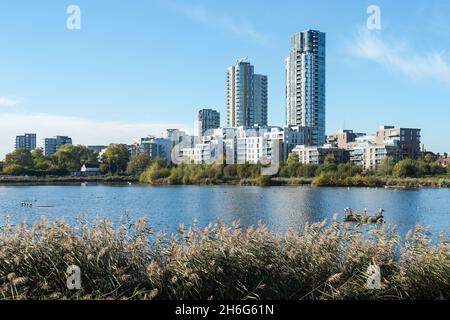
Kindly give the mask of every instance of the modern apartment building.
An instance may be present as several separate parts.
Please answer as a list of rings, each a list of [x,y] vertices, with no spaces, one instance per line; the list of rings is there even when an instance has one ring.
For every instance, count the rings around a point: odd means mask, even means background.
[[[325,95],[326,73],[325,69],[326,57],[326,40],[325,33],[314,30],[307,30],[303,32],[295,33],[291,40],[291,49],[286,62],[286,125],[297,125],[305,127],[311,127],[312,131],[312,145],[319,146],[325,144]]]
[[[23,135],[17,135],[16,137],[15,148],[18,149],[25,149],[29,151],[36,149],[36,134],[34,133],[26,133]]]
[[[66,136],[57,136],[53,138],[45,138],[44,141],[44,152],[45,156],[51,156],[57,152],[61,147],[67,144],[71,145],[72,144],[72,140],[70,137]]]
[[[182,149],[185,163],[205,163],[213,161],[222,161],[227,164],[241,164],[248,163],[255,164],[259,162],[266,163],[276,159],[280,161],[285,161],[292,149],[299,144],[304,144],[306,140],[310,139],[310,129],[299,127],[257,127],[251,128],[242,127],[234,128],[218,128],[208,135],[204,136],[202,142],[191,148],[186,148]]]
[[[303,164],[320,164],[324,163],[326,156],[332,155],[336,163],[344,163],[348,161],[348,152],[345,150],[331,145],[315,146],[310,146],[300,145],[295,147],[292,152],[296,152],[299,156],[299,162]]]
[[[341,130],[336,133],[327,135],[326,138],[326,143],[337,147],[340,148],[346,149],[349,143],[356,141],[356,138],[361,137],[367,135],[364,133],[357,133],[352,130]]]
[[[162,138],[158,138],[151,136],[143,138],[137,139],[134,144],[130,148],[130,154],[134,155],[142,153],[147,154],[151,160],[165,160],[170,161],[171,159],[172,141],[168,139]]]
[[[228,127],[252,127],[256,125],[262,126],[267,125],[267,86],[267,76],[259,75],[255,75],[254,70],[254,66],[249,63],[246,59],[238,59],[235,65],[229,68],[227,74],[227,123]]]
[[[198,113],[198,137],[200,138],[209,130],[216,129],[220,127],[220,114],[218,111],[210,109],[201,109]]]
[[[355,139],[355,141],[348,144],[346,149],[348,150],[350,158],[349,161],[354,164],[362,166],[365,169],[376,169],[379,164],[387,157],[391,157],[395,163],[400,160],[400,156],[398,144],[394,140],[385,141],[378,143],[375,136],[362,136]]]
[[[378,144],[383,144],[387,141],[395,141],[398,145],[400,149],[400,159],[421,159],[421,130],[412,128],[396,128],[393,126],[383,126],[379,128],[376,134],[375,143]]]
[[[254,95],[255,117],[255,124],[263,127],[268,125],[268,77],[264,75],[254,74]]]

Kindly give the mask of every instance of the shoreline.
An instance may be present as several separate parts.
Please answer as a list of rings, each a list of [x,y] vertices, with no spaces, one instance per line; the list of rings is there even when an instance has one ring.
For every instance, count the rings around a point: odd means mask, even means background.
[[[204,179],[198,183],[182,184],[169,184],[166,179],[159,179],[151,184],[140,183],[138,178],[129,176],[94,176],[86,177],[64,176],[47,177],[15,176],[0,176],[0,186],[6,186],[10,185],[19,186],[48,185],[71,185],[85,183],[120,184],[127,184],[129,183],[153,186],[193,185],[198,186],[258,186],[265,187],[288,186],[336,187],[350,187],[398,189],[439,188],[450,188],[450,178],[443,177],[439,178],[404,178],[382,177],[373,177],[367,181],[350,181],[346,180],[328,181],[326,183],[316,184],[313,178],[282,178],[276,177],[264,180],[262,184],[259,179],[236,179],[218,180]]]

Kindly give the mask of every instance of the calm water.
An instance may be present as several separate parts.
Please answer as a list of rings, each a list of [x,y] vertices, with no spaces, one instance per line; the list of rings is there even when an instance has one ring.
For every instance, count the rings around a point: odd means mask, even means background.
[[[386,210],[386,222],[397,226],[403,235],[416,224],[428,225],[435,236],[440,232],[449,234],[450,220],[450,189],[395,190],[391,189],[284,187],[273,187],[269,188],[224,186],[206,187],[191,186],[169,187],[155,187],[136,185],[91,185],[85,186],[0,186],[0,219],[10,216],[13,222],[26,221],[31,223],[43,215],[51,219],[64,217],[66,221],[73,222],[77,216],[84,215],[91,218],[106,217],[117,223],[127,209],[133,218],[144,216],[148,218],[152,226],[158,229],[164,226],[172,232],[179,223],[191,224],[195,219],[200,226],[205,225],[219,217],[224,222],[229,223],[237,219],[244,225],[252,225],[260,221],[275,229],[300,228],[307,222],[315,222],[332,217],[336,212],[342,220],[344,207],[352,207],[362,210],[367,207],[370,212],[382,207]],[[20,207],[23,201],[34,203],[32,208]]]

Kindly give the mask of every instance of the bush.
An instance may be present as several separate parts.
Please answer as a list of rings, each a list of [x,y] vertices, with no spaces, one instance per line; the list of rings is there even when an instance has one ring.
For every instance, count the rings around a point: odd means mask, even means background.
[[[394,166],[393,171],[393,176],[398,178],[413,177],[418,177],[420,174],[420,169],[417,162],[413,160],[409,159],[405,160],[400,161]]]
[[[271,184],[271,176],[261,175],[262,176],[258,176],[256,180],[257,180],[257,182],[258,186],[265,187],[270,186]]]
[[[4,174],[17,176],[24,175],[26,171],[26,168],[20,165],[16,164],[5,164],[3,168],[3,172]]]
[[[312,181],[312,185],[315,186],[319,187],[322,186],[330,186],[331,184],[331,179],[332,179],[331,175],[328,174],[324,172],[321,173],[321,174],[315,177]]]
[[[153,184],[157,183],[162,179],[167,178],[171,175],[170,169],[162,167],[158,162],[154,162],[147,170],[142,173],[139,179],[141,183]]]

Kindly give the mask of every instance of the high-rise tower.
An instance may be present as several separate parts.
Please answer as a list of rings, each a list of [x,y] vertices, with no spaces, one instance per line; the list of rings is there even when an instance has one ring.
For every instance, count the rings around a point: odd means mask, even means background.
[[[310,127],[312,131],[312,144],[320,146],[325,144],[325,85],[326,41],[325,33],[313,30],[307,30],[307,31],[296,33],[292,36],[290,53],[286,61],[286,125],[297,125],[305,127]]]

